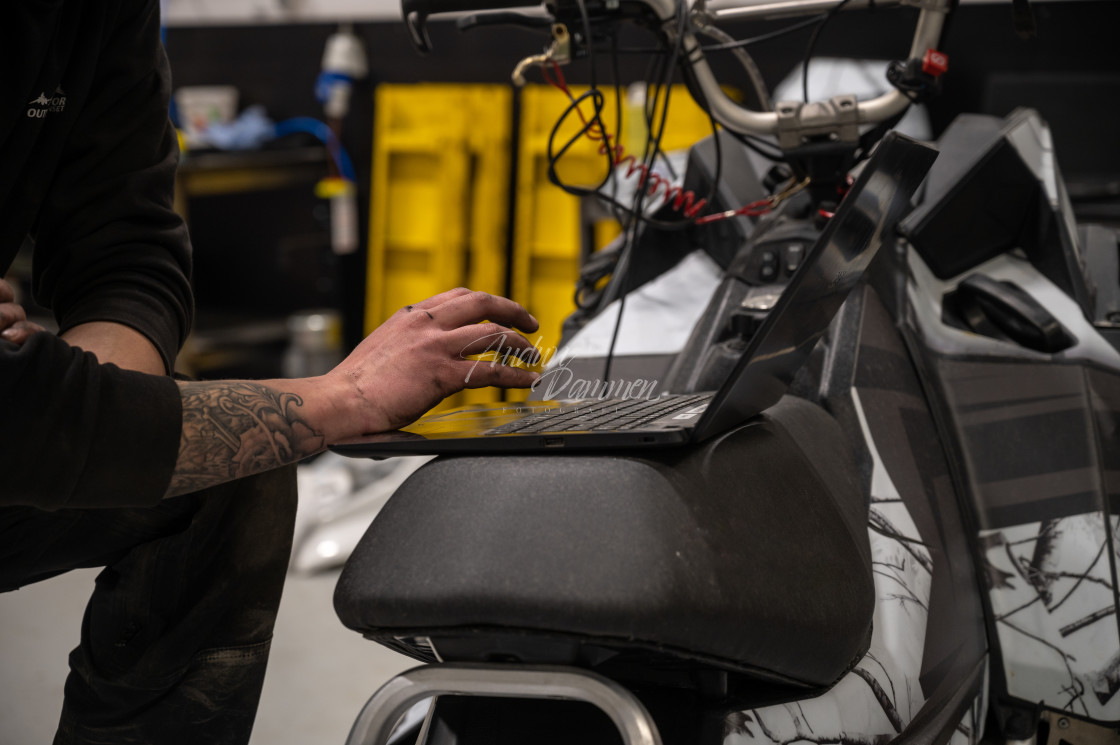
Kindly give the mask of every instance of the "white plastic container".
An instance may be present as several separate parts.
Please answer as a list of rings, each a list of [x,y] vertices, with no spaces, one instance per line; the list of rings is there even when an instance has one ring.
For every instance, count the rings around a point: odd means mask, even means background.
[[[204,140],[207,128],[214,123],[227,123],[233,121],[237,112],[239,90],[233,86],[190,86],[180,88],[174,93],[179,115],[180,125],[189,143]]]

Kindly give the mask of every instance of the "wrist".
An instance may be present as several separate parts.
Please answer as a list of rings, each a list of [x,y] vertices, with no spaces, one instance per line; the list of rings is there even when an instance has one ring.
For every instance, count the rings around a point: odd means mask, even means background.
[[[382,431],[389,428],[384,415],[366,399],[358,382],[341,372],[333,371],[322,376],[284,381],[303,401],[307,416],[324,438],[328,445],[371,432]]]

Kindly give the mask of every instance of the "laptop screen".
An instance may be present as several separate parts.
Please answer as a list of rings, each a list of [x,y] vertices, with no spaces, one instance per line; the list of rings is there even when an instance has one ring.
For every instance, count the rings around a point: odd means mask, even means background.
[[[910,201],[938,154],[935,148],[891,131],[886,135],[780,297],[751,340],[736,367],[709,404],[696,429],[700,439],[735,426],[776,403],[782,397],[821,336],[882,245],[884,234],[910,209]]]

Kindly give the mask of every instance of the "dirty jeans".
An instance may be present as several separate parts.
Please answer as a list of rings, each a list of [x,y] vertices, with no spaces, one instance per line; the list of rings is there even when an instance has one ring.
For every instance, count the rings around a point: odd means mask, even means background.
[[[73,650],[55,744],[246,743],[250,736],[265,672],[272,632],[290,552],[296,500],[294,468],[287,468],[165,501],[152,508],[42,511],[24,507],[0,507],[0,591],[12,590],[75,568],[102,566],[82,621],[80,646]]]

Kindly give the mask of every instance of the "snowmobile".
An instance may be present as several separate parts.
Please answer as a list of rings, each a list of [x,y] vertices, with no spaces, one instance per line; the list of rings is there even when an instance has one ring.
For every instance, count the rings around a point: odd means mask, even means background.
[[[936,140],[939,156],[905,214],[886,228],[879,253],[834,316],[777,403],[719,435],[689,446],[639,451],[461,454],[427,460],[387,501],[344,568],[334,597],[344,625],[424,664],[389,681],[360,712],[347,743],[497,744],[758,745],[974,745],[982,739],[1077,745],[1117,741],[1120,712],[1120,636],[1117,585],[1120,489],[1120,266],[1116,231],[1075,221],[1047,124],[1034,110],[1021,109],[1004,118],[963,114]],[[912,105],[936,91],[946,61],[938,50],[950,0],[921,1],[909,57],[887,66],[888,92],[866,100],[844,93],[823,101],[747,107],[729,96],[705,59],[713,47],[734,48],[749,78],[753,61],[717,24],[761,12],[758,5],[711,7],[672,0],[555,0],[526,15],[525,0],[403,0],[403,14],[416,46],[427,48],[426,18],[455,10],[547,28],[550,46],[516,68],[558,81],[562,64],[609,52],[611,29],[637,23],[659,38],[667,76],[678,72],[720,131],[692,146],[673,192],[652,193],[645,175],[659,168],[655,134],[630,182],[616,176],[596,189],[627,225],[619,241],[591,256],[579,281],[579,309],[564,326],[565,364],[607,379],[658,379],[662,390],[689,394],[718,388],[791,283],[876,145]],[[610,159],[610,113],[593,93],[572,103],[588,112],[582,136],[598,134]],[[779,2],[819,23],[848,2]],[[701,210],[676,203],[682,194],[707,195]]]

